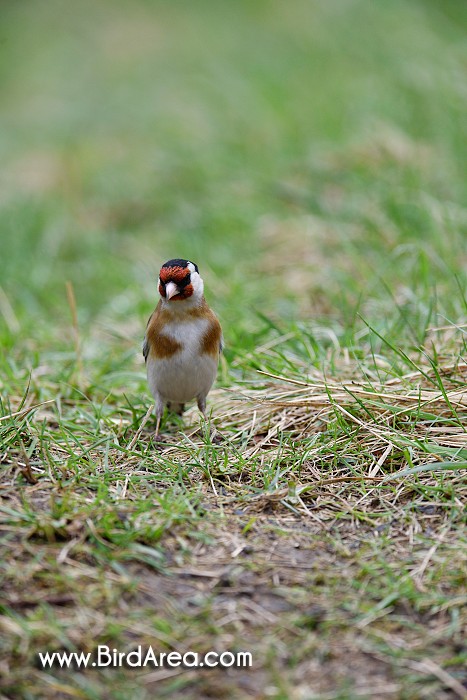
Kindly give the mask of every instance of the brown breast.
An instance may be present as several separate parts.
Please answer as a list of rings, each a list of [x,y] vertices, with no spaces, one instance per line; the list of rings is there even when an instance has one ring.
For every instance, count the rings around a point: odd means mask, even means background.
[[[146,331],[146,336],[149,355],[155,358],[162,359],[169,358],[181,350],[182,345],[177,341],[163,333],[163,327],[167,322],[172,321],[176,318],[182,320],[185,315],[176,314],[176,316],[166,309],[162,309],[162,305],[160,301],[149,320]],[[204,354],[208,354],[217,359],[220,351],[222,332],[220,323],[203,298],[203,301],[199,307],[187,310],[186,315],[186,319],[200,318],[208,320],[208,326],[202,338],[200,351]]]
[[[181,349],[181,344],[177,341],[164,334],[162,331],[164,325],[172,316],[166,312],[162,310],[160,301],[148,322],[146,332],[146,336],[148,347],[150,357],[162,359],[171,357]]]

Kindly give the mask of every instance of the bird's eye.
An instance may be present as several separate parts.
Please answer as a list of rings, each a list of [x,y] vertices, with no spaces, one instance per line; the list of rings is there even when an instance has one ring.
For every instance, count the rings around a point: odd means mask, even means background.
[[[186,287],[190,282],[191,277],[189,272],[179,283],[178,281],[178,287],[182,289]]]

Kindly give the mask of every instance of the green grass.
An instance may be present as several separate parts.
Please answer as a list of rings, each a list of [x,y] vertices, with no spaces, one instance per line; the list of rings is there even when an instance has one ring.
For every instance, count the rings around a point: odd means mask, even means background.
[[[467,696],[465,629],[466,620],[465,473],[467,461],[467,280],[466,99],[464,87],[466,8],[453,0],[421,2],[238,2],[74,3],[28,1],[3,7],[0,31],[1,128],[0,227],[2,270],[0,281],[0,693],[7,698],[330,698],[451,698]],[[153,445],[154,420],[143,421],[151,405],[140,348],[146,320],[156,301],[157,272],[162,261],[180,255],[196,260],[205,281],[207,298],[221,319],[227,346],[208,410],[225,441],[214,445],[193,407],[183,419],[167,418],[164,450]],[[90,650],[105,643],[124,651],[150,644],[159,651],[251,650],[254,669],[43,670],[37,664],[37,651]]]

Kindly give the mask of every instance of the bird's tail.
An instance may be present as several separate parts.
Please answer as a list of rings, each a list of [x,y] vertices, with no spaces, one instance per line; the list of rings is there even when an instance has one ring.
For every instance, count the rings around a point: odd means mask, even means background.
[[[183,413],[185,409],[185,404],[181,403],[168,402],[167,407],[169,411],[181,416]]]

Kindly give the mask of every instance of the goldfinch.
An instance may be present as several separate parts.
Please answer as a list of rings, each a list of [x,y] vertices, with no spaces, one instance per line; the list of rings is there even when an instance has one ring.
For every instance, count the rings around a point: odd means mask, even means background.
[[[149,319],[143,345],[143,353],[146,363],[148,384],[155,401],[155,411],[157,420],[155,438],[159,437],[160,423],[165,406],[181,415],[186,402],[196,399],[199,410],[206,419],[206,398],[215,380],[220,353],[223,346],[222,331],[219,321],[206,302],[203,294],[204,285],[196,264],[184,259],[172,259],[162,265],[158,278],[159,303]]]

